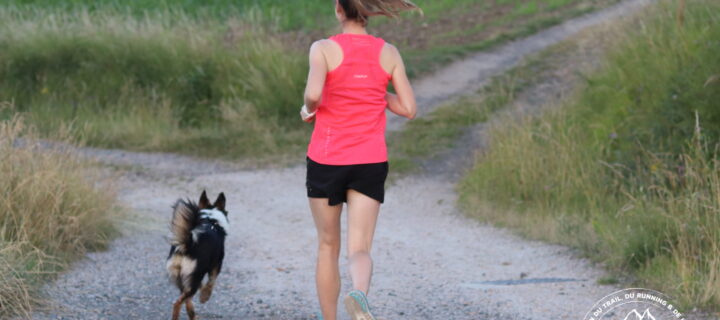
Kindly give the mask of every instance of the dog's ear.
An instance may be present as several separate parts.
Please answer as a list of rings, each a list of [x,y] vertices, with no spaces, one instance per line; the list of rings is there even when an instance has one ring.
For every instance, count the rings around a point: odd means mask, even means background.
[[[210,202],[208,198],[205,190],[203,190],[198,204],[200,209],[205,209],[210,207]]]
[[[223,192],[221,192],[215,202],[213,206],[217,209],[224,212],[225,210],[226,200],[225,196]]]

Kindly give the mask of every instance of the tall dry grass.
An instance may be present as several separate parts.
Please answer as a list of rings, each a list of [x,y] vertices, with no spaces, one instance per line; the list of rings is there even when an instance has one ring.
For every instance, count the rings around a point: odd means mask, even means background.
[[[18,315],[29,318],[29,313],[39,300],[38,288],[42,281],[51,277],[61,270],[69,261],[80,256],[88,250],[103,249],[115,232],[113,221],[116,215],[115,196],[111,185],[94,169],[70,150],[49,149],[34,138],[32,130],[24,125],[23,121],[16,117],[12,121],[0,121],[0,316]]]
[[[675,161],[663,161],[655,157],[650,156],[655,167],[651,167],[649,174],[653,176],[654,183],[649,186],[646,193],[633,196],[633,200],[654,211],[668,221],[668,227],[664,229],[668,244],[666,256],[649,262],[639,274],[642,280],[664,290],[674,292],[685,299],[688,304],[696,303],[716,309],[720,307],[720,144],[711,145],[702,139],[701,128],[698,124],[696,134],[686,153],[679,155]]]
[[[661,1],[636,21],[627,24],[623,30],[634,30],[616,34],[617,46],[610,53],[602,70],[588,76],[586,86],[562,106],[539,117],[531,117],[499,126],[491,131],[492,141],[487,152],[479,157],[475,167],[461,184],[461,200],[471,213],[485,220],[518,229],[530,236],[576,247],[636,284],[666,292],[686,307],[720,308],[720,134],[720,87],[713,80],[720,66],[720,2],[701,0],[686,3],[683,25],[678,26],[675,2]]]
[[[708,144],[701,135],[691,139],[684,152],[676,155],[639,150],[644,156],[638,159],[632,172],[625,165],[605,162],[599,145],[589,145],[580,138],[588,127],[571,125],[569,110],[563,109],[549,112],[539,119],[528,118],[493,130],[491,150],[480,156],[476,166],[460,185],[461,202],[468,212],[485,221],[518,230],[529,237],[572,246],[581,249],[584,254],[608,267],[622,279],[668,293],[687,308],[702,307],[714,310],[720,303],[720,195],[720,155],[717,144]]]

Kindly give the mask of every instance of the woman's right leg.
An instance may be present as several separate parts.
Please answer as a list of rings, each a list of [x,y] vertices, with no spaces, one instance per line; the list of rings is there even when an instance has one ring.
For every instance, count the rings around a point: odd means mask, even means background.
[[[338,263],[339,254],[341,243],[341,230],[340,226],[342,205],[330,206],[327,198],[309,198],[309,202],[318,234],[318,249],[316,273],[316,286],[319,300],[324,320],[335,320],[337,315],[337,305],[340,288],[340,277]]]

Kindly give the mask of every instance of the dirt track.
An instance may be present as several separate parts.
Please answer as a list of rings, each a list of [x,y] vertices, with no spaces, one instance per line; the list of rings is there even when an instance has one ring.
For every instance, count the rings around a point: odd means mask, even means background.
[[[317,310],[314,286],[315,231],[305,198],[303,164],[291,168],[248,170],[231,163],[200,160],[174,155],[88,149],[84,152],[108,164],[138,167],[130,171],[119,181],[121,201],[134,211],[134,216],[123,237],[115,241],[109,251],[91,254],[47,289],[56,307],[52,312],[33,315],[37,319],[167,319],[177,292],[165,279],[164,262],[168,248],[166,237],[171,204],[180,196],[196,197],[200,190],[207,189],[212,198],[219,191],[227,193],[231,227],[226,262],[213,298],[207,305],[197,305],[201,319],[312,319]],[[563,247],[524,240],[505,231],[481,224],[462,216],[455,206],[454,180],[443,173],[403,177],[389,189],[378,226],[373,254],[376,264],[370,300],[377,314],[389,319],[580,319],[596,300],[615,289],[595,284],[602,272]],[[448,69],[463,73],[452,78],[444,72],[419,81],[415,86],[425,113],[433,105],[454,95],[476,89],[491,76],[512,66],[521,58],[567,38],[582,28],[634,11],[642,1],[629,0],[604,11],[575,19],[562,26],[538,34],[458,63]],[[503,54],[507,48],[523,48],[516,56],[499,59],[488,58],[490,54]],[[530,99],[533,106],[542,103],[542,99]],[[347,275],[343,273],[344,293],[347,289]]]

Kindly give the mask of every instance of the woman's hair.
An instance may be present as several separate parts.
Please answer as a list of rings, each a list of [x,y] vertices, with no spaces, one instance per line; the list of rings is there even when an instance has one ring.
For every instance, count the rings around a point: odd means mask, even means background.
[[[420,10],[415,4],[408,0],[337,0],[344,12],[347,19],[358,21],[364,25],[367,24],[369,17],[372,16],[381,15],[391,17],[397,17],[400,12],[406,10]]]

